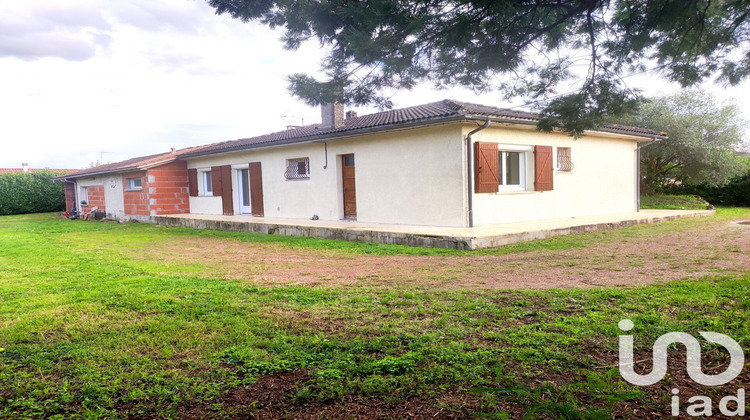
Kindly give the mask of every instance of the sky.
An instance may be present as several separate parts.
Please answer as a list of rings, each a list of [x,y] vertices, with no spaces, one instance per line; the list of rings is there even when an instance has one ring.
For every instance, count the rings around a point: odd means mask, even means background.
[[[285,51],[278,37],[282,34],[258,23],[242,23],[225,15],[217,16],[204,0],[0,0],[0,167],[19,167],[26,162],[33,168],[79,169],[96,162],[113,162],[169,150],[259,135],[284,129],[288,125],[319,123],[320,110],[307,106],[288,93],[285,76],[296,72],[315,73],[326,52],[315,42],[308,42],[296,51]],[[449,99],[503,107],[520,107],[523,101],[507,103],[498,92],[478,94],[461,88],[438,91],[426,84],[409,91],[398,91],[392,99],[396,108]],[[642,89],[647,96],[672,93],[679,87],[650,74],[626,79],[629,87]],[[705,86],[722,99],[736,99],[746,118],[750,120],[750,83],[728,89],[710,85]],[[377,111],[371,108],[354,108],[361,115]]]

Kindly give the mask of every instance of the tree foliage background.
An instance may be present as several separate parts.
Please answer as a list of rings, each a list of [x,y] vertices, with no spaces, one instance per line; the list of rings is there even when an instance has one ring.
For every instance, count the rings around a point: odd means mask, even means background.
[[[0,173],[0,215],[7,215],[60,211],[65,209],[64,182],[53,183],[51,178],[63,174],[55,171],[46,170],[42,171]]]
[[[546,130],[560,128],[574,135],[581,135],[584,130],[600,126],[608,116],[631,112],[638,106],[638,93],[628,89],[622,77],[652,70],[687,87],[711,77],[725,84],[736,85],[750,74],[750,20],[748,0],[410,0],[207,0],[219,15],[225,13],[244,21],[253,21],[284,30],[283,40],[287,49],[294,50],[307,40],[316,40],[330,52],[321,65],[324,81],[307,74],[288,75],[290,92],[310,105],[336,101],[358,105],[375,104],[383,108],[392,107],[388,92],[400,89],[409,89],[422,82],[432,82],[436,87],[463,86],[479,91],[497,90],[507,98],[519,96],[545,105],[539,128]]]
[[[742,119],[740,111],[735,104],[718,102],[711,94],[701,90],[685,90],[673,95],[655,98],[645,102],[637,115],[630,118],[628,124],[668,132],[668,138],[641,148],[641,162],[642,192],[647,194],[663,190],[675,185],[691,184],[717,188],[727,183],[733,178],[741,175],[748,169],[745,162],[734,151],[748,146],[742,134],[748,129],[747,122]]]

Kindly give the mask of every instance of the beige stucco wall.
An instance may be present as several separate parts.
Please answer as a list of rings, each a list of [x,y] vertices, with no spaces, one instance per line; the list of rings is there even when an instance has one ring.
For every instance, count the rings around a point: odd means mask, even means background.
[[[122,175],[118,173],[113,175],[102,175],[77,179],[77,193],[80,198],[81,187],[94,186],[103,186],[105,199],[106,211],[108,217],[114,217],[121,219],[125,217],[124,208],[124,201],[122,179]],[[76,203],[77,207],[80,208],[80,203]]]
[[[357,201],[357,220],[362,222],[450,226],[464,226],[463,154],[460,125],[447,125],[435,127],[361,136],[328,142],[327,169],[325,149],[323,143],[309,143],[188,159],[188,168],[200,169],[229,164],[233,166],[232,179],[235,214],[239,213],[239,202],[236,170],[246,166],[248,162],[262,161],[265,217],[298,218],[308,219],[315,215],[324,220],[338,220],[343,218],[341,174],[341,155],[353,153],[355,157]],[[309,157],[310,180],[286,180],[284,176],[286,169],[286,159]],[[217,197],[192,197],[190,213],[221,214],[221,199]]]
[[[504,223],[631,212],[636,211],[636,142],[634,138],[598,133],[592,133],[576,140],[564,134],[556,133],[541,133],[530,129],[491,127],[472,136],[474,141],[492,142],[515,145],[544,145],[553,146],[553,158],[556,167],[557,147],[570,147],[574,168],[570,173],[554,171],[554,190],[542,192],[529,191],[517,192],[502,192],[490,194],[473,194],[474,226],[481,226]],[[533,152],[531,152],[531,164],[528,170],[529,189],[533,190]],[[463,130],[468,133],[470,126]]]
[[[221,197],[208,197],[201,196],[197,197],[189,197],[190,209],[190,214],[222,214],[222,204]]]
[[[324,220],[339,220],[343,218],[341,155],[353,153],[356,159],[357,220],[362,222],[460,227],[468,226],[465,137],[477,124],[451,124],[439,126],[399,131],[328,141],[327,166],[325,149],[323,143],[305,143],[189,159],[188,168],[205,169],[213,166],[232,165],[234,214],[240,214],[237,170],[247,167],[248,162],[262,162],[265,217],[308,219],[315,215]],[[504,223],[631,212],[636,210],[636,138],[603,133],[591,133],[577,140],[560,133],[539,133],[532,127],[494,125],[473,135],[473,140],[520,146],[552,145],[555,160],[558,147],[571,147],[574,169],[569,173],[554,171],[554,190],[542,192],[533,191],[534,171],[533,152],[528,152],[527,191],[472,195],[474,226],[483,226]],[[190,197],[191,214],[222,214],[221,197]],[[310,176],[308,180],[285,180],[286,159],[309,157]]]

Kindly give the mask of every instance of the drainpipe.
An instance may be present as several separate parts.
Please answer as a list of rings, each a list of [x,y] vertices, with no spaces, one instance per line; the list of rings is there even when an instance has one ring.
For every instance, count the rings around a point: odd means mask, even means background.
[[[80,216],[80,206],[78,188],[77,180],[75,178],[71,181],[68,181],[68,179],[64,179],[64,182],[72,182],[74,186],[74,207]]]
[[[466,148],[467,162],[468,207],[469,227],[474,227],[473,214],[473,194],[472,151],[472,144],[471,139],[472,135],[490,126],[491,121],[488,117],[484,124],[469,132],[467,136]]]
[[[641,149],[645,147],[649,146],[661,141],[661,139],[654,137],[652,141],[649,142],[642,145],[640,144],[637,145],[636,158],[636,211],[640,213],[641,197],[641,190],[640,186],[641,180]]]

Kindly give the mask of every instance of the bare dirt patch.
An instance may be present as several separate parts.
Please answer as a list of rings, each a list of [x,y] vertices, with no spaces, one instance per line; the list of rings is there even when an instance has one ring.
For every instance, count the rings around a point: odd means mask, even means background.
[[[338,251],[294,248],[279,244],[252,243],[220,238],[191,238],[189,242],[167,243],[152,247],[148,255],[141,254],[136,258],[158,261],[182,262],[202,266],[200,275],[244,280],[260,285],[357,285],[376,286],[383,285],[459,289],[535,289],[604,286],[636,286],[657,282],[699,277],[707,274],[745,272],[750,266],[750,226],[736,223],[707,221],[684,231],[622,238],[617,240],[594,242],[589,246],[560,250],[527,251],[501,255],[411,256],[391,256],[359,255]]]
[[[381,398],[344,395],[341,401],[329,402],[314,402],[303,404],[295,403],[291,397],[310,378],[304,370],[260,377],[257,383],[249,386],[233,389],[213,401],[211,405],[201,404],[182,407],[179,418],[188,419],[222,418],[241,419],[456,419],[469,417],[470,409],[477,409],[476,398],[470,400],[463,396],[447,393],[440,401],[412,398],[396,403],[388,403]],[[217,405],[221,407],[220,414],[216,409]]]

